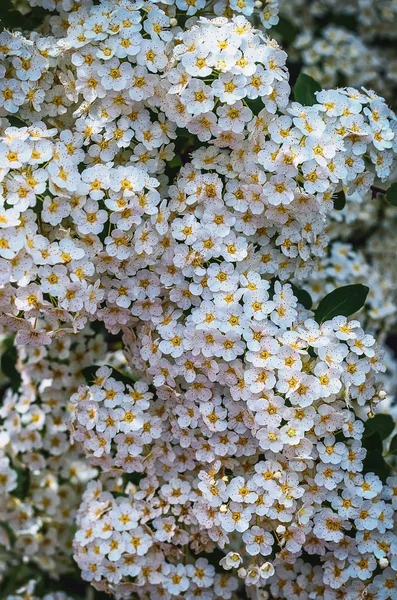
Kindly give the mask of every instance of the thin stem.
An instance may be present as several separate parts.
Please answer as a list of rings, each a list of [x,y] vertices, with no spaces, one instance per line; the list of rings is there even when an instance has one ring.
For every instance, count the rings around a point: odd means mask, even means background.
[[[372,194],[372,198],[375,198],[377,194],[386,194],[386,190],[383,189],[373,185],[371,186]]]
[[[386,465],[391,469],[396,472],[397,472],[397,468],[396,468],[388,462],[386,461],[385,460]]]

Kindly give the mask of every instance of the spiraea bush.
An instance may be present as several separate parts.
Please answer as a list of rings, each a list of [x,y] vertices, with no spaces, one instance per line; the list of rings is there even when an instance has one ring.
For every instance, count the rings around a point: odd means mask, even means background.
[[[328,46],[313,42],[309,35],[291,44],[292,57],[305,65],[318,50],[319,81],[289,71],[287,40],[299,2],[284,10],[282,1],[126,0],[31,0],[29,8],[4,4],[0,49],[0,318],[4,377],[0,410],[0,585],[4,599],[82,600],[109,594],[116,599],[194,599],[392,600],[397,597],[397,437],[393,437],[396,413],[393,402],[397,372],[387,339],[396,317],[394,270],[381,246],[393,233],[397,139],[397,118],[372,81],[380,62],[366,59],[367,20],[342,41],[350,50],[356,35],[361,50],[351,87],[348,67],[340,66],[348,81],[337,88],[338,54],[330,88],[322,76],[332,70],[330,47],[340,39],[332,28],[325,31]],[[306,15],[305,27],[325,17],[322,1]],[[346,12],[334,1],[335,14]]]

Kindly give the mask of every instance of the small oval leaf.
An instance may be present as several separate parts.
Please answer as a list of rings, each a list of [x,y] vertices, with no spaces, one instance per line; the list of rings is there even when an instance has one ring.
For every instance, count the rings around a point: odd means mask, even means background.
[[[291,284],[292,289],[295,296],[298,300],[299,303],[303,305],[303,307],[310,311],[311,308],[313,303],[310,293],[305,290],[297,287],[293,284]]]
[[[114,379],[123,383],[133,386],[138,379],[132,375],[122,372],[118,370],[113,367],[109,367],[112,371],[111,375]],[[96,374],[101,365],[94,365],[83,368],[81,372],[85,380],[88,385],[92,385],[96,377]]]
[[[315,312],[315,318],[319,324],[325,321],[341,315],[347,317],[355,313],[364,306],[369,290],[369,288],[361,284],[355,284],[351,285],[343,286],[334,290],[321,300]]]
[[[1,357],[0,363],[1,369],[4,374],[8,379],[11,387],[13,391],[17,391],[21,384],[21,376],[19,371],[17,367],[17,352],[15,346],[14,347],[11,342],[7,344],[7,348]]]
[[[284,43],[291,45],[294,41],[298,34],[298,29],[293,23],[293,22],[282,16],[280,16],[279,21],[274,27],[274,31],[278,32],[282,37]]]
[[[339,191],[334,198],[334,208],[339,211],[344,209],[343,208],[345,207],[346,203],[346,198],[345,194],[343,190]]]
[[[295,100],[304,106],[310,106],[314,105],[317,101],[315,93],[322,89],[319,83],[311,77],[303,73],[301,73],[298,77],[293,90]]]
[[[397,206],[397,182],[395,182],[387,189],[386,194],[386,198],[391,205]]]
[[[366,450],[371,451],[377,450],[382,453],[383,449],[383,444],[382,439],[378,431],[370,435],[369,432],[363,437],[362,442],[363,446]]]
[[[389,453],[390,454],[396,455],[397,453],[397,433],[392,439],[390,444]]]
[[[378,433],[383,441],[388,438],[393,431],[395,426],[393,418],[389,415],[385,414],[379,414],[365,422],[364,437],[372,436],[373,434]]]
[[[375,473],[381,480],[385,484],[386,480],[390,473],[390,469],[389,465],[385,462],[384,458],[379,450],[375,450],[373,451],[369,451],[366,457],[363,462],[363,473]]]

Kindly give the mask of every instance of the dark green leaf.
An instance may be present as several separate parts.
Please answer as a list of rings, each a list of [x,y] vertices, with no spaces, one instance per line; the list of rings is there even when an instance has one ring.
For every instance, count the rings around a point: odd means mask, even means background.
[[[92,365],[86,367],[82,369],[81,373],[87,383],[87,384],[91,385],[95,379],[96,378],[96,374],[97,370],[101,367],[98,365]]]
[[[2,2],[0,4],[0,18],[4,18],[2,17],[8,12],[15,9],[12,0],[2,0]]]
[[[295,100],[305,106],[312,106],[317,102],[315,92],[321,91],[321,85],[311,77],[303,73],[301,73],[298,77],[293,90]]]
[[[140,481],[144,478],[143,477],[142,473],[134,472],[130,473],[128,473],[123,476],[123,481],[126,483],[131,483],[135,485],[135,486],[139,486]]]
[[[307,310],[310,310],[313,304],[313,303],[312,299],[310,295],[307,291],[297,287],[293,284],[291,284],[294,294],[298,300],[298,302],[304,306]]]
[[[23,26],[24,20],[22,13],[16,10],[11,0],[1,0],[0,5],[0,30],[7,29],[19,28]]]
[[[176,154],[171,161],[168,162],[168,166],[171,168],[174,168],[179,167],[182,165],[182,161],[180,156],[177,154]]]
[[[364,474],[367,473],[372,472],[379,476],[379,477],[384,483],[388,476],[390,469],[379,450],[372,450],[368,452],[368,453],[364,461],[364,466],[363,470]]]
[[[337,288],[326,296],[321,300],[315,313],[315,317],[318,323],[323,323],[324,321],[332,319],[333,317],[341,315],[347,317],[360,310],[364,305],[370,288],[361,284],[354,284]]]
[[[334,434],[335,440],[336,442],[340,442],[345,443],[346,439],[346,438],[343,431],[339,431]]]
[[[377,432],[380,436],[383,441],[390,436],[394,429],[395,424],[393,418],[389,415],[383,414],[379,414],[365,422],[364,437],[371,436]]]
[[[390,454],[397,454],[397,433],[392,439],[390,444],[389,453]]]
[[[21,469],[17,468],[17,487],[12,491],[12,495],[20,499],[20,500],[24,500],[28,493],[30,485],[30,471],[27,469]]]
[[[120,381],[127,385],[133,386],[137,379],[131,375],[122,372],[112,367],[108,367],[112,370],[111,376],[118,381]],[[84,368],[81,372],[83,376],[87,383],[87,384],[91,385],[94,381],[96,377],[96,373],[100,366],[101,365],[93,365]]]
[[[29,11],[25,15],[16,8],[12,0],[0,0],[0,32],[5,28],[11,30],[16,29],[27,30],[31,31],[40,26],[48,12],[41,7],[31,7]]]
[[[21,383],[21,377],[16,367],[17,355],[16,349],[13,345],[9,345],[9,346],[6,350],[1,357],[1,368],[2,372],[10,381],[13,391],[17,391]]]
[[[376,433],[365,435],[367,436],[363,437],[362,443],[364,448],[365,448],[369,451],[377,450],[382,453],[383,449],[383,445],[381,436],[380,436],[379,432],[374,432]]]
[[[120,381],[127,385],[133,386],[136,381],[138,381],[138,378],[133,376],[133,375],[128,373],[122,372],[116,369],[112,368],[112,377],[118,381]]]
[[[291,21],[284,17],[280,15],[279,22],[273,27],[272,31],[278,32],[282,38],[282,40],[284,43],[289,45],[293,43],[297,35],[298,31],[295,25]]]
[[[25,21],[24,29],[27,29],[31,31],[38,28],[43,22],[46,16],[50,14],[48,11],[41,7],[37,6],[31,8],[31,10],[28,15],[24,17]],[[27,20],[28,24],[25,24]]]
[[[390,204],[394,205],[392,206],[397,206],[397,182],[395,183],[394,183],[387,189],[386,194],[386,198]]]
[[[246,99],[246,102],[253,114],[256,116],[263,110],[264,106],[262,99],[259,96],[258,98],[251,100],[253,99]]]
[[[342,210],[345,206],[346,202],[346,198],[345,194],[343,190],[339,191],[341,192],[338,192],[334,199],[334,208],[339,211]]]
[[[10,523],[6,521],[2,521],[1,523],[0,521],[0,527],[2,527],[5,531],[7,535],[8,539],[12,541],[12,543],[15,543],[16,539],[16,535],[14,530]],[[5,539],[2,535],[1,537],[0,547],[2,551],[3,550],[5,545],[2,544],[5,542]]]
[[[341,72],[338,70],[336,74],[336,82],[335,87],[347,87],[348,85],[348,79],[345,74]]]
[[[356,31],[358,26],[358,21],[357,17],[353,14],[354,15],[348,14],[349,15],[343,14],[335,14],[333,13],[329,16],[329,20],[333,23],[341,27],[343,27],[352,31]]]
[[[16,594],[18,589],[23,585],[27,584],[29,580],[37,577],[37,567],[35,568],[31,565],[19,564],[15,566],[11,566],[7,569],[5,578],[2,582],[2,586],[0,590],[2,593],[1,600],[5,599],[12,595]]]

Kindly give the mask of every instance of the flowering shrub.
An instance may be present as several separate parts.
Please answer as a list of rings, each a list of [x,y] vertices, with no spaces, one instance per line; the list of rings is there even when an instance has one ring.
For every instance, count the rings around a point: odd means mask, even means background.
[[[291,91],[287,53],[271,35],[280,35],[282,2],[175,0],[162,2],[138,0],[31,0],[32,14],[48,14],[32,33],[4,29],[0,34],[0,180],[0,321],[3,335],[2,365],[6,376],[0,413],[0,577],[7,600],[24,597],[64,600],[105,592],[121,599],[222,598],[394,599],[397,592],[397,477],[393,476],[397,446],[393,416],[381,413],[385,401],[391,405],[397,374],[385,337],[395,321],[394,284],[385,260],[369,261],[383,232],[368,232],[370,223],[386,211],[384,193],[393,179],[397,149],[397,118],[384,99],[368,87],[324,89],[307,75],[300,75]],[[368,70],[356,84],[371,82],[380,62],[367,62],[363,51],[356,64]],[[348,237],[356,229],[365,231],[363,243]],[[364,21],[359,44],[369,43]],[[329,28],[324,34],[331,41],[340,39]],[[295,42],[294,55],[306,44]],[[386,195],[394,203],[393,185]]]

